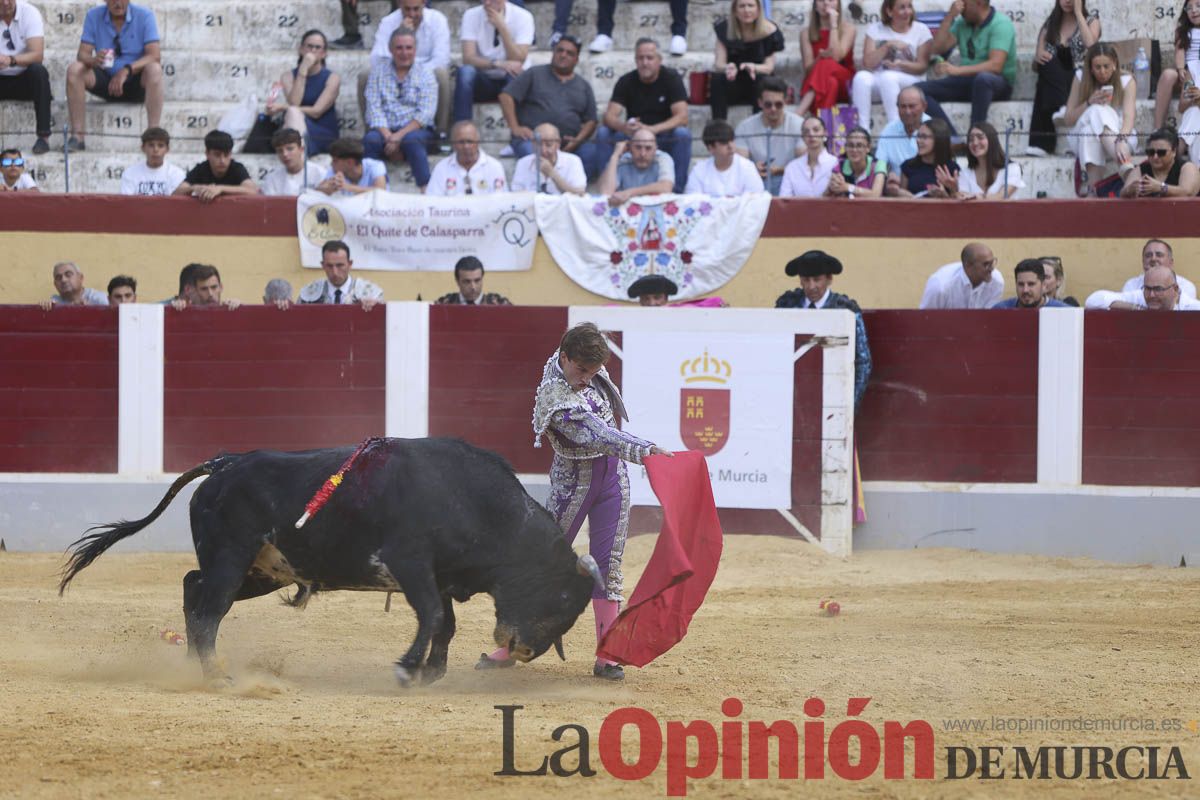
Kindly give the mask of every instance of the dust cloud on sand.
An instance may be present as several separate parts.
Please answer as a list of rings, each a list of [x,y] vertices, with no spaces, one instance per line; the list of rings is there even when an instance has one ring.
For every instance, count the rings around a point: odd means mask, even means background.
[[[236,680],[228,691],[209,691],[185,649],[160,640],[161,629],[183,630],[181,580],[195,559],[188,555],[109,553],[77,578],[62,600],[55,595],[59,556],[0,552],[0,797],[395,797],[494,798],[643,796],[665,797],[665,763],[641,784],[623,784],[605,773],[596,752],[600,726],[607,713],[624,706],[641,706],[660,720],[722,722],[721,701],[735,696],[745,704],[740,720],[804,720],[803,703],[813,695],[825,699],[827,730],[842,720],[849,697],[872,698],[862,717],[880,729],[884,720],[928,720],[936,730],[936,781],[884,781],[881,771],[859,784],[835,778],[799,783],[772,778],[762,781],[705,779],[689,783],[691,797],[988,797],[1197,796],[1196,781],[943,781],[947,746],[1130,745],[1178,747],[1194,777],[1200,770],[1200,735],[1187,729],[1081,732],[951,731],[946,720],[1006,718],[1192,720],[1200,716],[1200,573],[1193,569],[1164,569],[945,550],[860,553],[843,562],[795,539],[730,536],[714,587],[684,642],[644,670],[630,669],[624,686],[590,678],[593,625],[589,610],[565,639],[568,662],[549,656],[507,671],[474,672],[471,665],[490,644],[494,610],[486,595],[457,606],[458,626],[446,678],[431,687],[401,691],[392,678],[391,663],[407,648],[416,620],[399,595],[385,614],[382,593],[319,593],[303,612],[288,608],[275,595],[236,604],[222,626],[218,649]],[[570,722],[591,732],[593,778],[495,777],[502,767],[500,704],[516,705],[516,765],[527,770],[559,747],[549,732]],[[653,537],[636,537],[625,555],[629,592],[653,547]],[[832,597],[842,606],[839,617],[820,617],[818,603]]]

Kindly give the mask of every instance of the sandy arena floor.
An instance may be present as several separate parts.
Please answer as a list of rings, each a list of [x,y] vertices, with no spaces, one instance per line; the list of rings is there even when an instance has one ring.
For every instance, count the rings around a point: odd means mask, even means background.
[[[881,771],[859,784],[828,775],[822,782],[723,780],[718,775],[688,783],[689,797],[997,797],[1200,797],[1200,734],[1186,723],[1200,717],[1200,571],[1121,567],[1087,561],[995,556],[952,550],[866,552],[841,562],[800,541],[766,537],[729,538],[717,581],[687,640],[645,670],[631,669],[625,686],[603,685],[590,677],[591,614],[588,610],[566,639],[567,663],[549,657],[505,672],[477,673],[470,666],[487,645],[494,616],[486,595],[458,608],[459,629],[446,678],[429,689],[399,690],[389,665],[407,646],[415,618],[400,596],[386,615],[381,594],[335,593],[317,596],[304,612],[286,608],[273,596],[237,604],[224,623],[219,645],[238,682],[229,692],[207,692],[183,649],[159,641],[160,628],[183,630],[180,582],[192,556],[109,553],[79,576],[64,600],[54,594],[59,557],[0,552],[0,797],[313,797],[498,798],[544,796],[665,797],[665,762],[643,783],[622,783],[604,772],[597,751],[600,726],[608,712],[629,704],[650,710],[661,722],[698,719],[721,724],[720,701],[734,695],[746,704],[741,720],[805,720],[802,703],[813,694],[825,699],[827,731],[843,720],[847,697],[873,697],[862,717],[881,730],[884,720],[929,720],[936,734],[935,781],[884,781]],[[1118,781],[944,780],[946,746],[1129,745],[1179,746],[1192,780]],[[558,748],[549,731],[567,722],[589,729],[594,778],[493,777],[502,764],[500,704],[524,704],[516,725],[517,765],[527,769]],[[1178,719],[1183,728],[1169,731],[1043,732],[949,732],[942,720],[993,717]],[[651,536],[631,540],[626,559],[629,591],[654,544]],[[816,609],[822,597],[836,597],[844,610],[838,618],[820,618]]]

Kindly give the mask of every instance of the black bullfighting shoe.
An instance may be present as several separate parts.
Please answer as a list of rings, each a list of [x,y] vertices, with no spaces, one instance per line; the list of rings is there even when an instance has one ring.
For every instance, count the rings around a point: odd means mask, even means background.
[[[594,677],[615,682],[624,680],[625,676],[623,669],[620,665],[614,664],[595,664],[593,670]]]

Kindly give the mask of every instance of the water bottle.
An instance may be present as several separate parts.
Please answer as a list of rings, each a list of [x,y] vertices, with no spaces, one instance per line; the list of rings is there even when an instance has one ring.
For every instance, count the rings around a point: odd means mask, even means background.
[[[1144,47],[1139,47],[1133,63],[1133,75],[1137,88],[1137,95],[1139,99],[1148,99],[1150,88],[1150,67],[1149,60]]]

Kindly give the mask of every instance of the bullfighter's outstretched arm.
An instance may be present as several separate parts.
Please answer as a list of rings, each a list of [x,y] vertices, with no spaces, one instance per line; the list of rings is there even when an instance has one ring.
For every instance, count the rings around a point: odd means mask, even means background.
[[[564,409],[555,412],[551,418],[550,427],[557,434],[577,445],[592,448],[608,455],[637,464],[642,464],[645,457],[650,454],[653,443],[630,434],[607,424],[596,414],[578,409]]]

